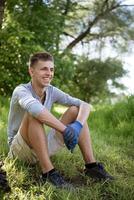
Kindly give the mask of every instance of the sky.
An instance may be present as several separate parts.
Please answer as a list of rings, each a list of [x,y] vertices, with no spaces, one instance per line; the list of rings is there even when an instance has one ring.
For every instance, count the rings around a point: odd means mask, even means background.
[[[126,89],[123,93],[125,93],[123,94],[130,95],[134,94],[134,42],[131,42],[130,45],[129,50],[131,47],[131,50],[130,51],[123,54],[119,55],[115,52],[114,52],[112,48],[110,48],[110,46],[105,47],[103,51],[102,57],[105,59],[110,56],[111,57],[117,57],[118,60],[118,57],[121,61],[122,59],[123,67],[128,73],[125,76],[120,79],[119,78],[119,82],[124,84],[125,87],[126,85]],[[123,92],[121,92],[117,90],[113,90],[118,94],[122,93]]]
[[[126,87],[128,87],[128,91],[127,89],[126,93],[132,95],[130,94],[134,94],[134,50],[132,52],[127,54],[122,57],[122,59],[124,62],[124,68],[128,70],[129,71],[127,76],[123,78],[122,78],[121,82],[122,81]],[[134,0],[124,0],[123,3],[124,4],[131,5],[133,4],[134,6]],[[134,46],[132,43],[133,49],[134,47]]]
[[[131,54],[127,56],[124,57],[124,63],[125,61],[124,66],[124,68],[129,71],[127,76],[123,77],[121,80],[122,83],[128,88],[125,93],[129,95],[134,94],[134,53],[132,54]]]

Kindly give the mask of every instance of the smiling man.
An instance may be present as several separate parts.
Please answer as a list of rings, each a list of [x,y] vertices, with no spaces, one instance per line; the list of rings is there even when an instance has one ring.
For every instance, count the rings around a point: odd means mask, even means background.
[[[54,61],[52,55],[46,52],[39,52],[31,56],[29,62],[29,73],[31,77],[31,82],[17,86],[14,91],[11,99],[9,115],[8,122],[8,141],[10,148],[9,154],[8,155],[10,158],[17,157],[22,160],[26,161],[30,163],[36,163],[38,160],[42,170],[42,180],[51,182],[54,185],[60,187],[65,187],[69,185],[64,179],[59,172],[55,169],[50,157],[63,147],[66,146],[68,150],[74,151],[73,150],[78,143],[85,163],[85,175],[100,180],[113,179],[113,177],[108,174],[100,163],[97,163],[94,157],[91,144],[91,140],[88,127],[87,120],[90,112],[90,108],[89,104],[71,96],[65,93],[59,89],[55,87],[50,84],[53,78],[54,74]],[[63,115],[60,120],[55,117],[51,112],[51,106],[55,103],[66,105],[70,108],[66,111]],[[46,136],[45,125],[46,125],[52,128]]]

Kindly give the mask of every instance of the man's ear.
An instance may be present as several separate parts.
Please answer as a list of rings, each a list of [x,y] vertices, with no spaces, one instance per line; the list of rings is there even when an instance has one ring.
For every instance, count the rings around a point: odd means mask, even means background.
[[[31,77],[33,76],[33,69],[34,68],[30,67],[29,66],[28,71]]]

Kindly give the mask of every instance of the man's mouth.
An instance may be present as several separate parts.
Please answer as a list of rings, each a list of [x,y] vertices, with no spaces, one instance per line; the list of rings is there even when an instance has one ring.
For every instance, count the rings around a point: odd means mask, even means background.
[[[45,80],[50,80],[50,78],[46,77],[42,78]]]

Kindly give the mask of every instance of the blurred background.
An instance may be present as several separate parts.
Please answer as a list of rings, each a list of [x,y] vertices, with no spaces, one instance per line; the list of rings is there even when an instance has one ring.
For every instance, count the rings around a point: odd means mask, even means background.
[[[40,51],[47,51],[53,54],[55,61],[55,77],[53,81],[53,84],[72,95],[92,103],[114,103],[126,96],[134,94],[134,73],[133,58],[134,52],[133,48],[134,44],[134,0],[82,0],[53,0],[49,1],[41,0],[1,0],[0,3],[0,95],[5,96],[11,96],[13,89],[17,84],[24,83],[30,80],[27,69],[28,65],[28,61],[30,54]]]

